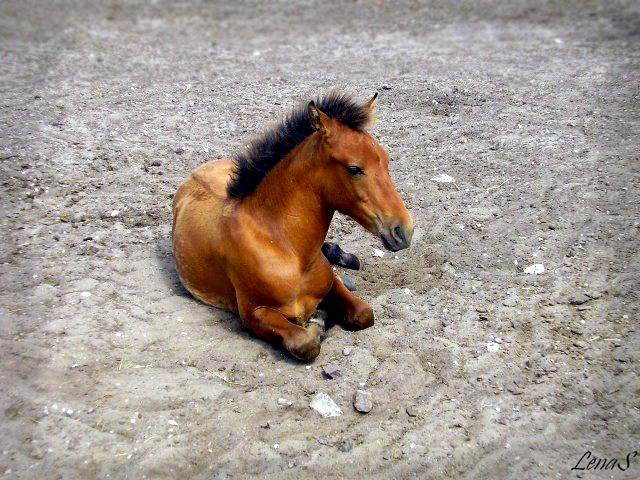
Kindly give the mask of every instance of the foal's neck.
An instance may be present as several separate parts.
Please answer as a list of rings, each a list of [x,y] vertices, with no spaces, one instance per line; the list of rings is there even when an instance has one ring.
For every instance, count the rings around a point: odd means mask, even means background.
[[[304,259],[311,260],[319,254],[320,248],[326,237],[334,211],[327,205],[317,181],[315,171],[319,163],[319,142],[318,135],[312,135],[284,158],[268,173],[252,194],[245,199],[242,203],[248,212],[279,241],[286,242]]]

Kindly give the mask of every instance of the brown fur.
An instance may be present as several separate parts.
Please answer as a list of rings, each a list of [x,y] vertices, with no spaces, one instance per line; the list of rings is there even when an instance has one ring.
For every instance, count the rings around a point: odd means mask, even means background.
[[[319,119],[312,134],[275,164],[250,194],[241,199],[228,195],[226,187],[234,171],[234,163],[229,160],[212,161],[200,166],[179,188],[174,199],[173,245],[178,274],[186,288],[202,301],[240,314],[245,326],[260,338],[280,344],[297,358],[308,360],[316,357],[320,350],[321,328],[307,322],[320,304],[340,323],[353,330],[373,325],[373,312],[371,307],[348,291],[320,251],[335,210],[347,214],[395,249],[408,247],[413,229],[413,223],[389,176],[389,156],[367,132],[350,128],[310,104],[308,111]],[[346,169],[356,164],[365,174],[355,176]]]

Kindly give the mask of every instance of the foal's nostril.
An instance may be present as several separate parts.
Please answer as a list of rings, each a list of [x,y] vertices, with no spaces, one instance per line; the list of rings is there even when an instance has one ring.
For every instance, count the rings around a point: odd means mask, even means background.
[[[400,243],[406,243],[406,239],[404,231],[401,226],[397,226],[392,229],[392,232],[394,239]]]

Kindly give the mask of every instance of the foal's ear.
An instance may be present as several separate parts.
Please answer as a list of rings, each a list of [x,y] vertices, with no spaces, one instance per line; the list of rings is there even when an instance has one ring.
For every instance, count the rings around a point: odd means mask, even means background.
[[[364,104],[364,108],[368,111],[371,116],[374,116],[374,112],[378,95],[378,92],[375,92],[372,98]]]
[[[328,135],[329,131],[330,121],[329,117],[323,112],[319,110],[313,101],[310,101],[308,105],[308,113],[311,124],[315,130],[319,132],[323,135]]]

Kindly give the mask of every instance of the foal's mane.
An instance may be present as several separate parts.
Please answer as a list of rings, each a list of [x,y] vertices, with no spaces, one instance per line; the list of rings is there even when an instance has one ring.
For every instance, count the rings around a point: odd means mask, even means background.
[[[253,193],[261,181],[276,164],[315,131],[309,120],[307,104],[305,103],[296,107],[278,123],[268,129],[260,136],[253,140],[245,151],[237,155],[233,160],[234,164],[231,178],[227,186],[227,194],[231,197],[242,199]],[[317,99],[315,103],[318,109],[327,115],[336,119],[342,124],[354,130],[363,131],[371,119],[370,110],[355,100],[352,94],[333,90],[324,96]]]

